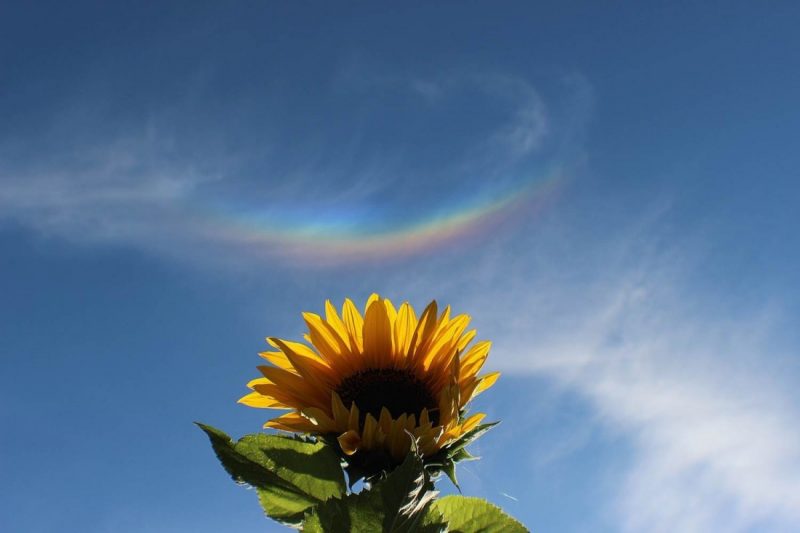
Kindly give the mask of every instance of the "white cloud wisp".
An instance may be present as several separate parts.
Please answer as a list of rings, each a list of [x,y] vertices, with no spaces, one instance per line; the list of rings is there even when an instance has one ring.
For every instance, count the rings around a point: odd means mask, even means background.
[[[546,376],[564,389],[588,399],[601,423],[627,437],[635,453],[625,461],[629,469],[610,482],[619,488],[607,502],[597,502],[613,510],[611,520],[624,532],[796,531],[800,526],[800,410],[793,400],[787,361],[794,348],[781,338],[781,314],[774,308],[731,310],[711,298],[710,292],[689,283],[687,273],[693,253],[647,253],[629,237],[616,242],[605,240],[587,262],[593,265],[589,272],[539,272],[532,259],[536,254],[490,260],[495,264],[512,264],[512,270],[537,273],[527,275],[497,275],[468,291],[481,296],[468,307],[481,310],[477,320],[489,324],[498,340],[494,363],[513,373]]]

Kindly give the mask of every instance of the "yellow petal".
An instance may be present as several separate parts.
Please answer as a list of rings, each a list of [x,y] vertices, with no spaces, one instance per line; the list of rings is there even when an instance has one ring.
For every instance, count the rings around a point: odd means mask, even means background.
[[[300,408],[308,403],[305,400],[299,399],[291,393],[272,383],[268,383],[266,384],[257,384],[253,387],[259,394],[273,398],[286,406],[293,408]]]
[[[469,343],[474,339],[477,333],[477,330],[473,329],[462,335],[461,339],[459,340],[457,348],[459,352],[463,352],[466,348]]]
[[[394,344],[397,356],[402,361],[406,359],[409,351],[409,347],[416,323],[416,318],[412,307],[405,301],[400,307],[394,325]]]
[[[258,355],[265,359],[274,365],[285,370],[294,371],[294,367],[283,352],[279,351],[268,351],[264,352],[260,352]]]
[[[392,423],[392,418],[391,414],[387,408],[383,407],[380,414],[378,421],[379,426],[385,434],[389,434],[391,429]]]
[[[337,439],[342,450],[347,456],[352,455],[357,452],[361,444],[361,438],[358,431],[350,430],[349,431],[342,433]]]
[[[315,425],[309,420],[297,413],[291,412],[269,421],[263,426],[266,428],[272,428],[292,432],[296,432],[307,433],[315,431]]]
[[[271,383],[268,379],[264,377],[260,377],[252,380],[247,383],[247,387],[254,390],[256,385],[260,385],[271,384]]]
[[[362,316],[355,305],[350,299],[346,299],[343,305],[343,320],[348,331],[352,346],[354,351],[363,352],[363,326],[364,322]]]
[[[348,421],[348,427],[350,430],[354,430],[358,431],[360,428],[360,413],[357,406],[354,401],[350,407],[350,411]]]
[[[450,323],[451,306],[447,305],[439,317],[437,324],[441,330],[446,327]]]
[[[456,386],[448,385],[442,391],[439,401],[439,423],[443,425],[447,425],[453,420],[457,419],[459,406],[458,399],[461,390]]]
[[[473,395],[473,399],[475,397],[495,384],[500,375],[500,372],[492,372],[483,376],[477,386]]]
[[[438,363],[442,366],[449,364],[449,360],[455,355],[456,348],[461,334],[469,323],[470,319],[469,315],[460,315],[449,322],[445,329],[440,332],[436,340],[429,349],[422,362],[426,368],[430,367]]]
[[[391,362],[392,346],[392,333],[386,306],[382,301],[376,300],[368,308],[365,316],[364,325],[364,357],[368,365],[372,368],[382,368],[387,366]]]
[[[334,391],[332,394],[331,406],[333,415],[336,422],[340,427],[347,427],[349,418],[349,410],[344,405],[338,393]]]
[[[279,344],[275,341],[280,341],[282,345],[287,346],[294,352],[305,357],[319,361],[324,363],[324,359],[321,358],[319,354],[310,347],[302,343],[284,339],[279,339],[275,337],[268,337],[267,340],[270,345],[278,349],[281,349]],[[309,336],[306,340],[311,344],[312,344]]]
[[[238,400],[238,402],[251,407],[260,408],[285,409],[290,407],[284,405],[279,401],[274,398],[267,396],[265,396],[257,392],[251,392]]]
[[[424,357],[424,350],[432,333],[436,327],[437,304],[435,300],[426,307],[416,327],[411,340],[409,352],[410,354],[410,364],[414,365],[418,364],[421,358]]]
[[[397,310],[391,300],[387,298],[383,298],[382,300],[386,308],[388,316],[392,325],[393,325],[395,320],[397,316]]]
[[[329,388],[334,386],[335,379],[331,370],[327,363],[315,356],[311,356],[307,353],[300,351],[295,351],[291,346],[280,339],[272,339],[286,356],[296,370],[298,374],[310,382],[310,384],[316,388]]]
[[[461,357],[461,373],[462,379],[475,375],[483,365],[489,353],[492,343],[489,341],[480,341],[471,347],[467,353]]]
[[[395,324],[397,317],[397,311],[392,303],[389,299],[382,299],[389,325],[388,338],[387,344],[391,346],[391,350],[387,355],[390,360],[394,360],[398,354],[397,345],[394,336]]]
[[[419,426],[423,426],[428,425],[430,424],[429,413],[427,408],[423,408],[423,409],[420,414]]]
[[[362,437],[363,447],[366,449],[374,449],[378,443],[378,424],[372,414],[367,414],[364,425],[364,428],[362,432]]]
[[[416,418],[414,414],[412,414],[407,417],[406,423],[405,430],[412,432],[416,426]]]
[[[335,431],[337,426],[333,419],[326,412],[321,409],[312,407],[308,407],[301,410],[303,415],[314,423],[316,427],[315,431],[322,433],[329,433]]]
[[[263,366],[258,367],[262,374],[284,392],[289,394],[306,405],[311,405],[322,407],[329,402],[329,391],[324,391],[318,388],[313,387],[306,379],[275,367]],[[260,387],[265,387],[257,385],[255,389],[260,391]]]
[[[368,309],[371,305],[373,303],[380,300],[380,296],[376,293],[372,293],[368,298],[365,305],[364,310],[365,316]]]
[[[346,326],[340,317],[336,309],[333,305],[330,300],[326,300],[325,304],[326,320],[336,332],[342,340],[346,343],[348,348],[352,348],[348,331]]]
[[[461,426],[460,431],[461,434],[467,433],[479,425],[486,415],[483,413],[476,413],[468,418]]]
[[[347,354],[349,350],[348,344],[341,338],[331,326],[318,315],[311,313],[303,313],[303,317],[309,330],[309,334],[312,343],[326,360],[333,366],[341,362],[343,354]]]

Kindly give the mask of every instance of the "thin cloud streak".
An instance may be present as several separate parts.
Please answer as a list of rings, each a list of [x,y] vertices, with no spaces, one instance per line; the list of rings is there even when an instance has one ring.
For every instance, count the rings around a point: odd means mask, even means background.
[[[360,149],[345,141],[348,148],[339,161],[318,151],[307,168],[280,173],[263,165],[255,176],[252,169],[243,170],[240,162],[211,149],[198,159],[189,139],[179,141],[158,129],[158,121],[151,116],[136,135],[135,127],[117,138],[94,138],[82,132],[74,142],[62,137],[53,147],[43,141],[40,158],[21,155],[20,146],[36,145],[36,138],[27,143],[0,144],[0,221],[10,221],[41,234],[80,243],[106,243],[121,244],[201,265],[217,266],[235,256],[234,271],[249,262],[258,267],[263,261],[281,257],[280,243],[256,242],[220,225],[219,212],[256,209],[254,219],[270,221],[271,205],[275,219],[292,220],[281,215],[297,205],[297,212],[312,211],[312,218],[304,218],[310,229],[326,224],[325,214],[357,205],[377,213],[408,212],[410,220],[427,215],[437,221],[447,204],[437,205],[435,190],[427,205],[420,206],[419,187],[443,187],[448,183],[466,183],[462,190],[476,192],[476,199],[495,197],[520,174],[528,156],[539,150],[548,133],[547,108],[530,83],[509,77],[484,78],[479,88],[486,98],[502,101],[510,115],[499,114],[480,142],[480,149],[466,150],[465,158],[442,162],[430,176],[420,176],[401,186],[404,168],[401,155],[409,147],[398,147],[398,154],[356,156]],[[459,84],[474,90],[476,79],[434,80],[424,86],[440,88],[443,100]],[[69,125],[58,123],[50,129],[60,132],[70,131]],[[249,232],[269,234],[270,228],[252,227]],[[500,192],[488,189],[487,181],[497,182]],[[420,82],[409,78],[407,87],[416,87]],[[397,205],[382,205],[380,199],[394,201]],[[203,146],[214,144],[203,138]],[[268,152],[281,152],[272,146]]]
[[[687,273],[694,255],[686,250],[648,252],[646,227],[638,235],[607,238],[584,261],[594,266],[590,272],[545,272],[535,264],[535,251],[522,258],[501,253],[490,261],[498,270],[487,284],[475,283],[469,290],[479,297],[467,307],[480,310],[476,320],[488,325],[497,341],[494,362],[511,373],[543,376],[590,401],[602,423],[628,437],[635,452],[617,483],[619,490],[608,502],[597,502],[614,509],[621,532],[669,532],[747,531],[769,524],[770,530],[787,531],[800,527],[800,417],[782,366],[793,347],[781,342],[780,310],[768,307],[735,313],[710,300],[708,293],[689,284]],[[516,270],[527,275],[508,275]]]

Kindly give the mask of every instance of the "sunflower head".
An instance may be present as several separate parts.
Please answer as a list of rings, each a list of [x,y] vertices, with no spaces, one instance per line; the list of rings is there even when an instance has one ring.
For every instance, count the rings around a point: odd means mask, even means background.
[[[263,375],[247,384],[252,391],[239,401],[251,407],[288,410],[288,412],[267,422],[265,427],[317,436],[334,444],[348,462],[351,477],[374,476],[400,462],[409,453],[414,438],[421,454],[428,464],[448,471],[454,461],[468,456],[462,447],[489,425],[480,425],[485,414],[466,415],[467,404],[476,396],[494,384],[500,373],[478,374],[489,352],[490,341],[472,343],[476,330],[467,330],[469,315],[451,316],[449,305],[440,314],[436,301],[431,302],[419,317],[407,302],[396,308],[391,301],[374,294],[366,301],[363,316],[350,299],[346,299],[340,312],[327,300],[324,317],[313,313],[302,314],[308,328],[304,343],[272,338],[266,340],[275,349],[259,354],[271,364],[258,367]]]

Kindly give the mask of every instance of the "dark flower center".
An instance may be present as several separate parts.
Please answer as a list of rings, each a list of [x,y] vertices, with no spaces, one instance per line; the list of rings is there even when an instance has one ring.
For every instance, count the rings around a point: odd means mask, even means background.
[[[437,403],[425,384],[419,380],[410,372],[403,370],[387,368],[388,369],[369,369],[358,372],[343,379],[337,388],[337,392],[348,410],[354,401],[359,409],[362,425],[368,412],[378,421],[383,406],[387,408],[394,419],[404,414],[415,414],[418,423],[421,411],[426,407],[429,412],[429,418],[435,426],[438,422],[438,414]]]

